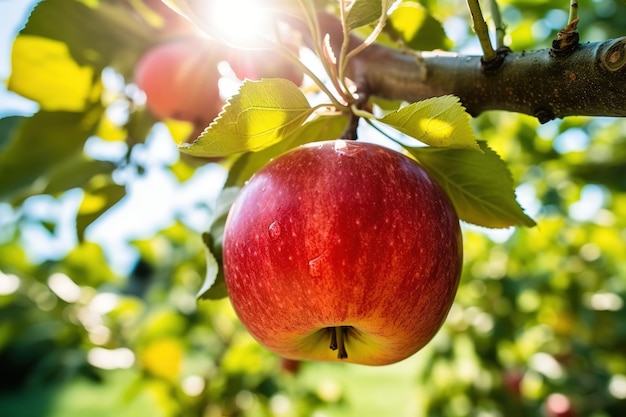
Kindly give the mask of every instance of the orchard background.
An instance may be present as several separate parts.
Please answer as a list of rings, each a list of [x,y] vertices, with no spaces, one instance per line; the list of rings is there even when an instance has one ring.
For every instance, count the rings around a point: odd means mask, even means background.
[[[202,233],[218,236],[232,189],[221,192],[224,185],[239,185],[286,142],[280,134],[259,145],[259,153],[248,142],[221,155],[213,149],[201,156],[190,156],[191,142],[216,115],[211,108],[180,121],[181,113],[161,114],[146,107],[146,93],[137,88],[135,70],[147,50],[197,31],[189,22],[154,0],[46,0],[39,2],[13,41],[7,88],[24,99],[0,118],[0,414],[10,416],[397,416],[621,416],[626,414],[626,179],[626,122],[619,118],[581,115],[552,119],[544,113],[525,115],[507,111],[507,102],[501,102],[501,111],[472,112],[471,131],[505,162],[522,209],[507,207],[509,227],[494,229],[464,224],[464,272],[456,301],[442,330],[427,347],[402,363],[379,368],[340,364],[284,362],[258,345],[241,326],[227,300],[196,300],[196,295],[217,298],[215,286],[208,294],[205,271],[214,271],[215,260],[206,257]],[[391,48],[421,50],[442,49],[480,57],[484,50],[476,38],[465,1],[404,1],[377,40]],[[516,54],[549,48],[570,17],[567,2],[497,1],[505,28],[503,41]],[[297,82],[312,104],[325,103],[317,86],[277,57],[270,59],[279,66],[267,68],[268,56],[218,46],[219,103],[238,91],[241,78],[282,77],[292,81],[272,84],[292,92]],[[581,46],[626,35],[626,4],[620,0],[582,1],[578,9]],[[375,106],[346,107],[328,123],[309,126],[310,140],[332,139],[351,132],[349,110],[361,115],[396,110],[401,103],[373,98]],[[357,136],[399,148],[408,139],[375,120],[358,124]],[[223,44],[222,36],[240,35],[252,23],[241,8],[213,34],[212,45]],[[375,30],[374,18],[361,11],[355,33],[363,39]],[[301,49],[302,60],[318,75],[324,69],[312,52]],[[262,84],[246,83],[231,105],[245,107],[245,90]],[[337,14],[339,1],[316,1],[315,6]],[[489,204],[490,181],[487,174],[478,200]],[[484,1],[484,13],[493,35],[495,11]],[[604,116],[624,115],[620,102],[605,110]],[[493,212],[479,211],[478,222],[488,226]],[[175,92],[186,97],[200,87],[192,84]],[[272,10],[301,3],[272,1]],[[242,61],[248,61],[247,72],[236,66]],[[360,1],[365,11],[375,2]]]

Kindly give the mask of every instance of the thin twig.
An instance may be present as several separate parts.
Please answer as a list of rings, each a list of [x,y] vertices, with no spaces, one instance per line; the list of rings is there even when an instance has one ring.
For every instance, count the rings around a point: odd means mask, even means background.
[[[496,38],[496,49],[500,49],[504,47],[505,27],[497,0],[490,0],[490,10],[492,18],[494,23]]]
[[[293,53],[290,49],[286,47],[281,44],[277,44],[273,49],[279,52],[310,77],[314,82],[329,98],[333,104],[337,109],[347,109],[346,104],[345,104],[338,100],[335,96],[319,77],[309,68],[309,66],[303,63],[296,54]]]
[[[344,73],[345,73],[346,60],[346,56],[348,52],[350,40],[350,33],[346,23],[346,19],[347,5],[346,0],[340,0],[340,17],[342,24],[342,30],[343,38],[339,53],[337,59],[338,77],[344,93],[348,97],[352,97],[352,95],[349,90],[349,89],[345,83]]]
[[[491,61],[497,57],[497,55],[491,43],[487,24],[485,20],[478,0],[467,0],[468,5],[472,19],[473,24],[473,28],[479,40],[483,53],[483,58],[485,62]]]
[[[346,65],[350,58],[360,53],[374,42],[375,42],[378,37],[382,32],[386,23],[386,15],[382,15],[376,26],[369,36],[357,47],[348,53],[346,57],[346,62],[344,65],[344,71]]]
[[[578,21],[579,17],[578,16],[578,1],[576,0],[571,0],[570,3],[568,25],[576,25]]]
[[[331,79],[334,79],[334,71],[330,63],[323,59],[324,55],[323,50],[323,41],[320,35],[320,29],[317,15],[308,13],[308,10],[303,1],[299,1],[300,5],[306,20],[307,25],[312,36],[315,53],[321,58],[320,60],[326,72]],[[315,83],[329,98],[338,109],[345,108],[345,104],[339,101],[331,91],[326,86],[315,73],[287,48],[280,45],[280,52],[293,62],[310,77]],[[344,93],[338,89],[339,94],[345,97]],[[335,88],[339,87],[335,84]]]
[[[378,37],[382,32],[385,26],[387,19],[387,8],[383,7],[382,9],[382,13],[375,27],[365,40],[352,50],[349,50],[350,42],[350,34],[348,29],[345,24],[345,20],[343,15],[345,12],[344,7],[346,7],[345,0],[341,0],[341,4],[342,22],[344,22],[344,37],[341,49],[340,56],[338,60],[339,64],[339,77],[344,83],[346,69],[350,59],[360,53],[376,41]],[[354,97],[350,91],[346,86],[346,90],[350,96],[354,98]]]

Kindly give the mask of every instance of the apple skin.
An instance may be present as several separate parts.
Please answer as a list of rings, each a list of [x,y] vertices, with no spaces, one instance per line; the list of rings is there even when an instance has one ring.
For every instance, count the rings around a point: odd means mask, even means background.
[[[135,69],[134,82],[146,93],[146,105],[157,118],[164,119],[168,118],[192,122],[198,127],[203,128],[209,125],[222,109],[223,102],[220,96],[218,82],[220,77],[217,66],[223,55],[223,47],[217,41],[193,36],[180,38],[156,45],[141,57]]]
[[[354,141],[337,140],[312,143],[292,150],[271,161],[254,175],[242,189],[229,213],[224,231],[223,260],[226,284],[233,307],[241,321],[255,339],[271,351],[293,360],[339,361],[373,365],[391,364],[411,356],[431,340],[445,320],[458,288],[462,265],[462,239],[458,217],[447,195],[416,162],[397,152],[378,145]],[[343,338],[346,356],[339,354],[330,347],[333,332]]]

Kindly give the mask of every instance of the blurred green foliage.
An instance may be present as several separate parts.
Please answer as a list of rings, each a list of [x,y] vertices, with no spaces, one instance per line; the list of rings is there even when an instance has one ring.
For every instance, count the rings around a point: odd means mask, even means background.
[[[204,280],[205,258],[198,226],[178,215],[151,234],[132,240],[125,249],[138,255],[132,271],[114,269],[103,244],[82,239],[90,222],[113,206],[150,167],[137,156],[155,121],[139,109],[119,124],[104,109],[119,105],[121,93],[103,85],[99,74],[108,66],[129,81],[133,60],[152,43],[160,41],[161,32],[125,17],[125,2],[43,1],[23,33],[67,43],[73,60],[94,69],[84,109],[67,111],[49,110],[30,117],[8,117],[0,120],[0,193],[9,203],[0,206],[0,416],[161,416],[165,417],[262,416],[438,416],[453,417],[570,416],[615,417],[626,415],[626,177],[626,120],[575,117],[542,125],[530,117],[493,112],[473,120],[478,135],[506,160],[518,184],[518,198],[539,224],[536,228],[492,231],[469,227],[464,228],[465,267],[461,287],[446,323],[433,342],[415,356],[399,364],[381,368],[334,364],[285,362],[259,346],[240,325],[227,300],[198,302],[195,297]],[[526,0],[500,0],[510,45],[516,50],[547,46],[567,17],[566,4]],[[27,207],[42,194],[50,197],[49,209],[78,188],[85,189],[75,210],[79,229],[68,250],[44,260],[32,258],[33,227],[50,237],[59,237],[63,226],[59,215],[38,215]],[[581,40],[595,40],[625,35],[626,3],[605,0],[581,4]],[[420,1],[423,6],[450,31],[455,26],[453,50],[471,47],[472,41],[465,5],[460,1]],[[120,161],[100,161],[85,152],[85,144],[92,135],[127,146]],[[177,157],[159,167],[183,184],[193,179],[198,161]],[[91,19],[92,25],[76,25],[74,19]],[[60,2],[72,11],[58,15]],[[73,120],[69,131],[62,126],[65,119]],[[85,54],[85,42],[97,49]],[[219,188],[219,178],[205,189]],[[90,220],[81,222],[80,208]]]

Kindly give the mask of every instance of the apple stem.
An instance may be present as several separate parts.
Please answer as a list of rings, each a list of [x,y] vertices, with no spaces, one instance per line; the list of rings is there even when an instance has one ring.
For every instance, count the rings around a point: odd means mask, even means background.
[[[329,329],[331,334],[331,339],[329,348],[334,351],[338,349],[337,338],[337,328],[335,327],[333,327]]]
[[[338,331],[337,333],[338,351],[338,358],[340,359],[344,359],[348,358],[348,355],[345,347],[345,343],[344,336],[347,335],[348,327],[344,326],[341,326]]]
[[[345,336],[347,336],[349,326],[340,326],[338,327],[333,327],[329,328],[331,337],[330,345],[329,348],[334,351],[334,350],[338,350],[338,359],[344,359],[348,358],[348,356],[345,345]]]

